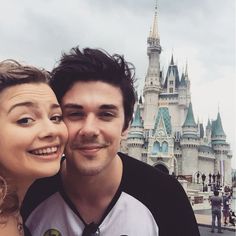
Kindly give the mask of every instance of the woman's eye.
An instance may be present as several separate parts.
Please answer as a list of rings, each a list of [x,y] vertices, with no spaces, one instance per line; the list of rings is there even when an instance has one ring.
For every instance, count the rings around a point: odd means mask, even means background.
[[[62,120],[62,115],[56,115],[52,117],[51,120],[56,123],[60,123]]]
[[[32,118],[26,117],[24,118],[20,118],[22,119],[17,120],[17,124],[22,125],[27,125],[31,124],[34,120]]]

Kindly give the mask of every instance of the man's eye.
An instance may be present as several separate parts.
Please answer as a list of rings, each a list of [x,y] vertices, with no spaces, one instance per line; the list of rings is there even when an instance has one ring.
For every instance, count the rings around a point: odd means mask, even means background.
[[[51,116],[51,120],[55,123],[60,123],[62,120],[62,115],[56,115],[52,117]]]
[[[102,112],[98,115],[103,119],[110,120],[111,119],[116,116],[115,115],[113,112]]]
[[[63,117],[66,119],[68,119],[72,121],[75,121],[80,120],[84,118],[85,114],[86,113],[78,111],[72,112],[73,111],[69,112],[65,112],[63,113]]]
[[[20,118],[22,119],[17,120],[17,124],[22,125],[27,125],[31,124],[34,120],[32,118],[26,117],[24,118]]]
[[[84,113],[82,112],[73,112],[69,113],[65,116],[76,117],[80,117],[84,116]]]

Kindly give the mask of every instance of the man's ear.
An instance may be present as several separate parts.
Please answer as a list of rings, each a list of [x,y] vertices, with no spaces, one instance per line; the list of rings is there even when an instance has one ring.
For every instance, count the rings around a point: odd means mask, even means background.
[[[128,134],[128,129],[127,129],[123,131],[122,130],[121,136],[124,138],[126,138]]]

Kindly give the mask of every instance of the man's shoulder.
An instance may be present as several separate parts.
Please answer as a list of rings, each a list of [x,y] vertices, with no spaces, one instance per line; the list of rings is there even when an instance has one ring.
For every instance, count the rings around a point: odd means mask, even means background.
[[[199,235],[196,220],[194,216],[193,211],[187,196],[183,188],[177,179],[170,175],[164,173],[149,165],[124,154],[118,152],[123,164],[123,175],[121,185],[123,191],[134,197],[145,205],[150,210],[160,229],[160,234],[164,235]],[[169,216],[168,212],[170,212],[173,217],[172,227],[170,227],[169,220]]]
[[[171,205],[172,199],[174,195],[176,199],[181,199],[186,198],[186,194],[184,190],[178,180],[172,176],[164,173],[153,167],[149,165],[124,154],[119,153],[123,164],[123,175],[121,184],[122,190],[136,197],[136,196],[140,199],[150,200],[150,204],[154,204],[159,206],[165,202],[168,202],[168,205]],[[158,202],[155,200],[158,199]]]
[[[180,186],[179,182],[172,176],[168,174],[162,172],[154,167],[149,165],[150,164],[145,163],[127,155],[122,153],[118,153],[122,161],[123,165],[124,177],[128,178],[131,181],[142,183],[143,181],[146,185],[147,182],[149,187],[153,184],[157,187],[163,188],[167,187],[168,188],[175,186]]]

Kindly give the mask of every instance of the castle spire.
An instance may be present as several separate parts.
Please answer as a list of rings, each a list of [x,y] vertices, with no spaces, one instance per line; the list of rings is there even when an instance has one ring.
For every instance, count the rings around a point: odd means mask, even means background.
[[[154,17],[153,24],[150,36],[153,38],[159,38],[158,31],[157,16],[157,0],[156,0],[155,7],[155,12]]]
[[[172,53],[170,65],[174,65],[173,52]]]
[[[141,115],[139,104],[138,103],[137,108],[135,114],[135,116],[131,125],[131,127],[141,127],[142,129],[143,125]]]
[[[186,118],[184,123],[183,126],[184,127],[190,126],[191,127],[196,127],[197,125],[194,118],[192,107],[192,103],[190,101],[189,106]]]
[[[145,129],[152,129],[154,125],[152,121],[153,117],[155,116],[158,105],[159,96],[161,89],[161,83],[160,60],[160,55],[162,48],[161,50],[160,39],[158,34],[157,23],[157,0],[156,1],[154,19],[152,28],[148,38],[147,39],[148,46],[147,49],[147,54],[149,59],[149,63],[147,73],[145,79],[144,91],[143,92],[145,104],[144,107],[144,116],[143,114],[144,125]]]
[[[213,128],[212,132],[214,136],[225,136],[225,133],[223,129],[221,118],[219,111],[218,110],[217,118],[214,122]]]
[[[188,79],[188,63],[186,59],[186,61],[185,74],[186,79]]]

